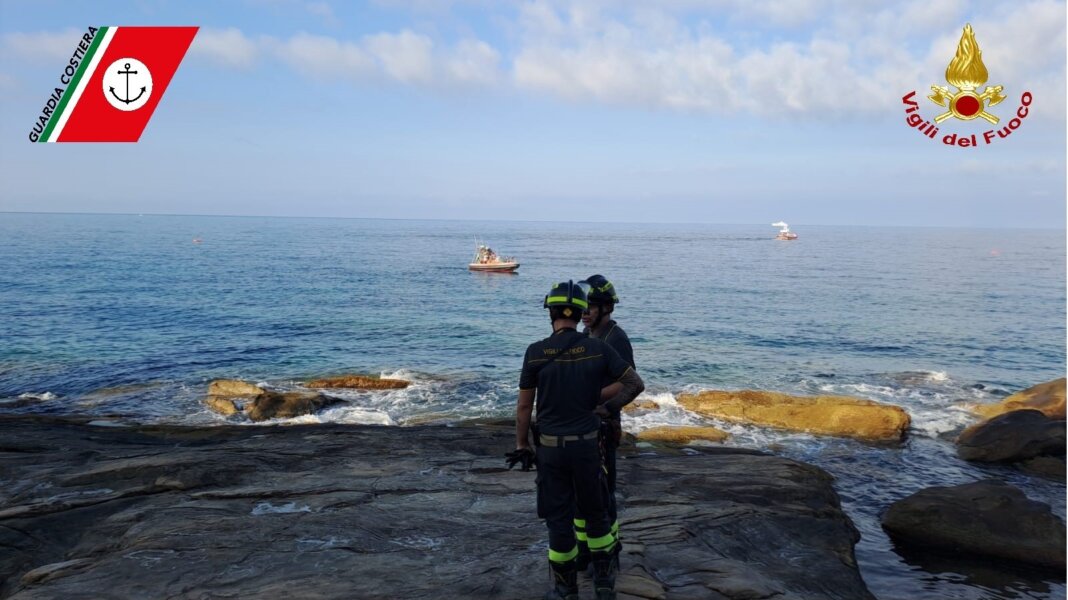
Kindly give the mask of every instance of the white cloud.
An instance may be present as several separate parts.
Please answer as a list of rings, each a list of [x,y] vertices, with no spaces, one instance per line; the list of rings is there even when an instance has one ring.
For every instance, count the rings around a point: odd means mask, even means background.
[[[331,5],[323,1],[317,1],[315,2],[310,2],[305,5],[305,9],[311,14],[322,18],[325,24],[329,26],[335,26],[340,23],[335,14]]]
[[[433,43],[429,37],[405,30],[397,34],[384,33],[369,36],[364,39],[364,45],[375,58],[386,75],[399,82],[423,84],[430,83],[434,77]]]
[[[601,11],[605,4],[596,0],[551,1],[536,0],[519,11],[523,44],[515,53],[512,75],[517,86],[571,100],[728,113],[741,111],[772,116],[811,116],[830,119],[883,113],[899,104],[901,93],[914,89],[922,92],[939,81],[954,52],[967,7],[959,0],[951,0],[934,7],[919,0],[887,8],[880,4],[865,6],[855,2],[738,3],[733,0],[679,0],[658,4],[659,10],[640,8],[628,13]],[[1065,35],[1063,2],[1036,0],[1029,3],[1014,3],[971,14],[988,67],[1017,76],[1063,116]],[[792,26],[811,21],[811,30],[792,33],[787,41],[759,29],[711,27],[707,20],[724,10],[730,19],[764,18],[763,26],[777,23]],[[681,14],[688,11],[705,15],[683,21]]]
[[[68,60],[87,31],[70,28],[59,32],[6,33],[2,37],[2,45],[5,54],[9,54],[27,60],[51,63]]]
[[[458,43],[450,55],[445,58],[445,72],[448,80],[461,84],[492,85],[499,79],[499,70],[500,54],[488,44],[479,40],[465,40]]]
[[[748,18],[761,20],[783,27],[797,27],[808,24],[817,19],[828,2],[824,0],[768,0],[755,2],[748,0],[740,0],[732,3],[732,8]]]
[[[358,45],[350,42],[342,42],[330,37],[299,33],[288,40],[274,45],[277,55],[300,73],[315,75],[325,78],[338,77],[353,79],[361,79],[374,73],[376,68],[373,58]]]
[[[429,37],[406,30],[396,33],[381,33],[367,36],[355,41],[341,41],[333,37],[300,33],[285,41],[270,42],[275,55],[299,72],[327,79],[338,78],[357,80],[379,79],[404,84],[429,87],[482,86],[491,85],[500,79],[499,69],[500,55],[495,49],[480,40],[466,39],[450,47],[438,47]]]
[[[258,44],[244,35],[240,30],[231,27],[223,30],[202,28],[198,32],[189,50],[190,55],[203,57],[221,66],[239,68],[247,68],[252,66],[255,62],[259,53]]]
[[[357,81],[379,80],[434,89],[510,85],[528,92],[570,101],[721,114],[747,113],[775,117],[828,119],[867,118],[899,109],[901,95],[914,89],[924,97],[930,85],[944,83],[944,71],[955,50],[965,19],[974,26],[993,85],[1003,84],[1009,99],[997,108],[1014,110],[1024,89],[1034,92],[1033,114],[1065,118],[1065,3],[1057,0],[1037,0],[992,4],[947,0],[932,5],[926,0],[911,0],[891,5],[873,0],[814,0],[757,2],[728,0],[528,0],[514,5],[485,5],[493,16],[485,22],[501,40],[496,47],[477,35],[472,24],[459,19],[441,20],[459,26],[380,31],[349,39],[300,32],[287,38],[251,37],[237,29],[201,30],[190,51],[224,67],[249,68],[264,56],[285,62],[301,75]],[[2,38],[4,50],[23,56],[68,56],[78,31],[7,35]],[[425,6],[422,1],[384,0],[390,6],[415,13],[447,13],[456,5],[477,5],[482,0],[445,0]],[[329,20],[337,17],[328,1],[269,0],[288,3]]]

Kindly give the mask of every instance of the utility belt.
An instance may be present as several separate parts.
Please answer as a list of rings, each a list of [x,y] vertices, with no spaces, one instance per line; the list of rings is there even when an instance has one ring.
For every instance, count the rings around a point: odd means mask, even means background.
[[[582,441],[593,440],[597,439],[600,435],[600,429],[597,429],[584,434],[555,436],[547,434],[539,434],[536,439],[538,440],[538,445],[548,447],[563,447],[571,443]]]

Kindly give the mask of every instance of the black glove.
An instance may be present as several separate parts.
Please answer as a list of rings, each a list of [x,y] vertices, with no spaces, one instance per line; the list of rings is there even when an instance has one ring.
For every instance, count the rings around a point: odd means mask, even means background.
[[[506,464],[509,470],[513,468],[517,464],[521,464],[522,471],[528,471],[535,466],[535,453],[529,448],[521,448],[505,454],[506,460]]]

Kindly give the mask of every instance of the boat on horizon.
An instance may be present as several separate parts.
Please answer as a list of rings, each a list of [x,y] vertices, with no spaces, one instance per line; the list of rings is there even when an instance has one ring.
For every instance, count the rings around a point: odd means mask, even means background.
[[[773,226],[781,228],[775,239],[788,241],[791,240],[796,240],[799,236],[795,233],[790,231],[788,224],[782,221],[770,224]]]
[[[500,256],[487,245],[476,243],[476,253],[474,259],[469,265],[469,271],[493,272],[512,273],[521,265],[512,257],[504,257]]]

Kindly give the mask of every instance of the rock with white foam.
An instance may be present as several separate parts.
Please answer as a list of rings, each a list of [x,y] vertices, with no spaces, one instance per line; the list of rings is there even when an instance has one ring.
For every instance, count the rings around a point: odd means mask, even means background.
[[[313,391],[278,392],[264,389],[260,386],[237,380],[215,380],[209,385],[208,396],[203,399],[203,404],[213,411],[227,417],[239,414],[243,414],[253,421],[258,422],[273,419],[286,419],[313,414],[342,400]]]
[[[238,380],[214,380],[209,384],[208,393],[209,396],[225,397],[253,397],[263,392],[263,388],[259,387],[258,385]]]
[[[223,380],[214,380],[209,383],[207,395],[202,401],[207,408],[224,416],[231,416],[243,412],[247,403],[266,390],[254,384],[239,380],[221,379]]]
[[[793,396],[777,392],[749,390],[731,391],[710,390],[694,394],[680,394],[677,399],[678,405],[704,416],[730,421],[823,435],[847,437],[876,441],[894,441],[902,439],[910,424],[910,417],[901,407],[845,396],[823,396],[809,397]]]
[[[628,413],[634,413],[640,411],[648,411],[657,410],[660,408],[660,404],[654,400],[647,398],[640,398],[624,406],[623,412]]]
[[[257,422],[271,419],[290,418],[311,414],[340,401],[339,399],[314,392],[286,392],[282,393],[266,391],[256,397],[249,405],[245,412],[250,419]]]
[[[363,375],[345,375],[328,377],[311,380],[304,385],[309,388],[317,388],[330,389],[335,388],[371,390],[404,389],[410,385],[409,381],[398,379],[382,378]]]
[[[1050,418],[1066,420],[1066,377],[1036,385],[1011,395],[996,404],[971,405],[967,406],[974,412],[985,418],[989,419],[1011,411],[1029,409],[1038,410]]]
[[[699,441],[714,442],[723,442],[729,437],[728,433],[714,427],[706,426],[660,426],[643,430],[636,435],[636,439],[641,442],[655,442],[684,445]]]

